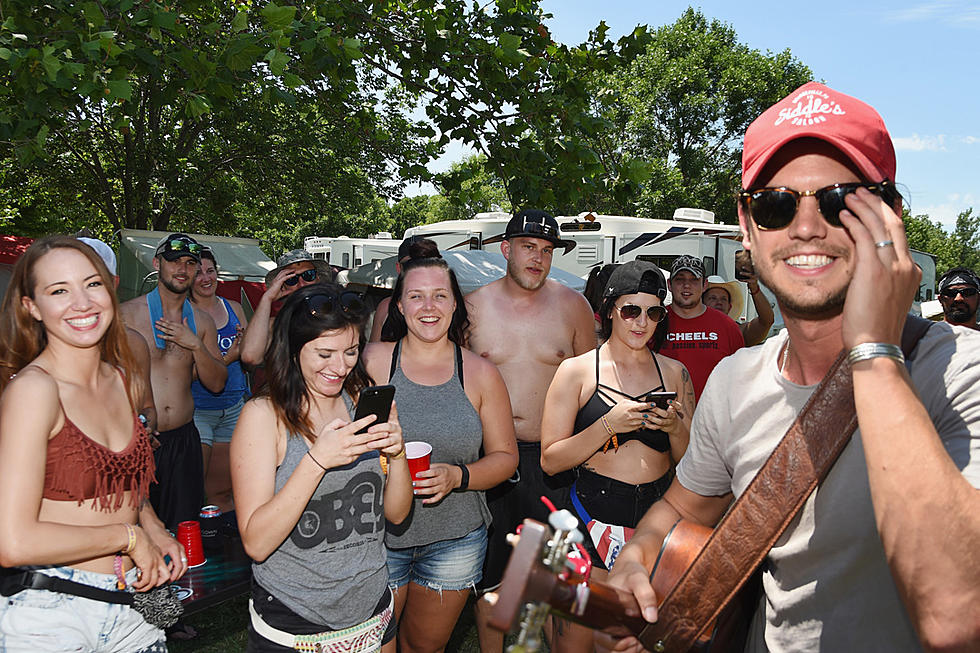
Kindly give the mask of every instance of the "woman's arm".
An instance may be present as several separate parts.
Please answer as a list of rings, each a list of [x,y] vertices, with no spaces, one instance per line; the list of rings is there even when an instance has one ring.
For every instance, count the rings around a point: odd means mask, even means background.
[[[693,383],[685,366],[678,361],[656,354],[657,360],[667,377],[667,389],[677,391],[677,397],[666,410],[656,407],[652,407],[650,422],[669,434],[671,448],[670,453],[672,461],[676,464],[685,453],[689,442],[691,423],[695,406]]]
[[[376,308],[372,322],[372,326],[369,341],[372,342],[381,342],[381,333],[383,325],[388,315],[391,298],[387,297],[380,301]]]
[[[7,567],[30,565],[60,565],[109,556],[126,550],[129,543],[128,531],[122,514],[118,523],[95,526],[83,526],[40,520],[48,441],[63,421],[56,381],[48,375],[28,368],[20,372],[15,380],[10,383],[0,398],[0,565]],[[133,526],[137,543],[130,555],[143,574],[137,588],[147,589],[158,584],[161,570],[169,575],[160,552],[141,527]]]
[[[644,413],[650,414],[649,404],[627,400],[618,402],[605,415],[580,432],[573,434],[575,419],[578,411],[584,403],[582,396],[586,375],[591,385],[594,376],[591,367],[584,365],[585,359],[578,357],[561,362],[546,395],[541,428],[541,463],[544,471],[552,475],[572,468],[588,460],[611,436],[605,424],[615,433],[623,433],[635,430],[642,426]]]
[[[376,433],[355,434],[357,430],[370,424],[374,415],[352,423],[336,419],[323,427],[308,454],[304,455],[280,491],[275,492],[275,477],[286,435],[282,433],[270,402],[266,398],[247,402],[235,427],[230,452],[233,490],[236,498],[236,511],[243,545],[250,558],[258,562],[264,561],[285,539],[295,526],[326,471],[332,468],[348,465],[366,452],[380,448]]]
[[[226,366],[236,361],[240,361],[241,349],[241,343],[243,335],[248,325],[242,305],[238,302],[231,300],[227,300],[239,323],[235,339],[228,351],[223,354],[223,360]]]
[[[746,347],[761,343],[766,337],[774,322],[774,314],[773,309],[768,299],[759,287],[757,279],[753,276],[747,282],[750,295],[757,314],[754,319],[744,324],[740,325]]]
[[[399,525],[408,515],[411,509],[413,498],[412,481],[405,454],[403,436],[398,418],[397,405],[393,401],[389,421],[385,424],[372,426],[367,432],[382,436],[387,436],[387,440],[378,441],[377,444],[381,455],[386,456],[388,472],[384,492],[384,509],[386,520]]]

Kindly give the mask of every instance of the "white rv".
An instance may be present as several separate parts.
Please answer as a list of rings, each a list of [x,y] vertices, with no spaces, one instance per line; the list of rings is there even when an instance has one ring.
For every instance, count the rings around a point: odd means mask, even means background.
[[[389,232],[382,232],[365,239],[357,238],[350,238],[346,236],[332,237],[309,236],[304,239],[304,248],[316,258],[325,260],[332,265],[344,268],[353,268],[366,263],[372,263],[396,255],[401,240],[395,240]]]
[[[552,265],[585,278],[593,268],[609,263],[619,263],[637,259],[648,260],[667,270],[678,256],[689,254],[704,260],[708,274],[719,274],[728,279],[734,278],[734,252],[741,249],[738,226],[715,223],[713,212],[696,209],[677,209],[672,220],[665,220],[583,213],[576,216],[556,216],[562,237],[576,242],[575,249],[564,255],[555,255]],[[406,230],[405,236],[420,235],[433,239],[442,250],[467,249],[482,249],[499,252],[510,213],[479,213],[471,220],[451,221],[422,225]]]

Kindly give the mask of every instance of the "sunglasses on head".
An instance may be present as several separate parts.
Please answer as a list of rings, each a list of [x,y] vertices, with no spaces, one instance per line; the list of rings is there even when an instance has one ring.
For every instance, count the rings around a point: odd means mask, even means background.
[[[165,243],[161,253],[164,251],[179,252],[187,252],[191,254],[198,255],[206,248],[197,242],[193,242],[185,238],[176,238]]]
[[[877,184],[859,182],[835,184],[815,190],[799,191],[785,187],[759,189],[750,191],[744,189],[739,196],[745,201],[752,219],[761,230],[778,230],[788,227],[795,217],[802,197],[814,196],[817,200],[820,213],[829,224],[836,227],[841,227],[840,212],[846,208],[845,197],[863,187],[888,201],[898,193],[892,189],[891,183],[887,179]]]
[[[285,286],[294,286],[298,284],[301,279],[309,283],[314,282],[318,277],[316,268],[311,268],[288,278],[283,283]]]
[[[632,304],[625,304],[617,309],[624,320],[633,320],[639,317],[643,311],[642,307]],[[666,316],[667,312],[666,308],[659,306],[651,306],[645,309],[649,320],[656,323],[662,320]]]
[[[312,317],[323,317],[331,313],[338,308],[346,313],[358,313],[363,312],[365,305],[360,294],[352,291],[343,291],[339,295],[331,293],[318,293],[307,296],[304,300]]]
[[[945,298],[954,299],[958,294],[965,298],[970,298],[976,296],[980,292],[977,288],[969,287],[965,287],[961,288],[946,288],[940,291],[939,295]]]

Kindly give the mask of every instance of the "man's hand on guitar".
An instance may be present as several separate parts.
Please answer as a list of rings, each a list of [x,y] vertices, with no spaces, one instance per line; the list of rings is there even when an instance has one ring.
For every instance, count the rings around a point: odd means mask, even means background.
[[[632,593],[641,609],[644,620],[651,623],[656,621],[658,600],[649,580],[649,573],[641,562],[624,559],[621,552],[606,582],[612,586]],[[645,650],[634,636],[613,635],[596,629],[595,636],[596,650],[602,653],[609,651],[620,653],[639,653]]]

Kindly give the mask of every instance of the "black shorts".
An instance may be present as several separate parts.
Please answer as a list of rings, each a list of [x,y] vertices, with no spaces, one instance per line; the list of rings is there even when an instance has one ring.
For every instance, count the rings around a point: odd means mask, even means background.
[[[332,627],[311,622],[298,615],[276,598],[253,579],[252,584],[252,599],[254,608],[264,622],[273,628],[298,635],[316,634],[333,630]],[[270,641],[255,632],[250,619],[246,653],[295,653],[295,649],[286,647]],[[382,643],[386,644],[394,638],[397,632],[397,620],[393,614],[383,636]],[[372,617],[384,611],[391,603],[391,590],[386,589],[373,612]]]
[[[506,535],[515,531],[526,517],[547,524],[550,511],[540,499],[543,494],[559,509],[568,507],[568,490],[575,476],[569,471],[553,476],[544,473],[540,464],[540,443],[518,441],[519,463],[515,476],[485,493],[492,520],[488,532],[488,542],[481,581],[477,585],[477,591],[482,592],[495,590],[501,582],[512,548],[506,541]]]
[[[156,469],[156,483],[151,485],[149,493],[150,502],[160,519],[169,530],[176,532],[180,521],[198,520],[204,497],[203,460],[199,433],[193,420],[178,428],[158,433],[160,446],[154,453]]]
[[[634,528],[654,503],[662,498],[672,482],[674,474],[671,470],[655,481],[636,485],[622,482],[596,473],[583,467],[578,467],[574,490],[579,501],[588,513],[588,517],[607,524]],[[605,562],[597,551],[587,528],[585,517],[572,505],[571,510],[576,516],[579,522],[579,529],[585,537],[583,545],[590,556],[594,566],[605,569]]]

